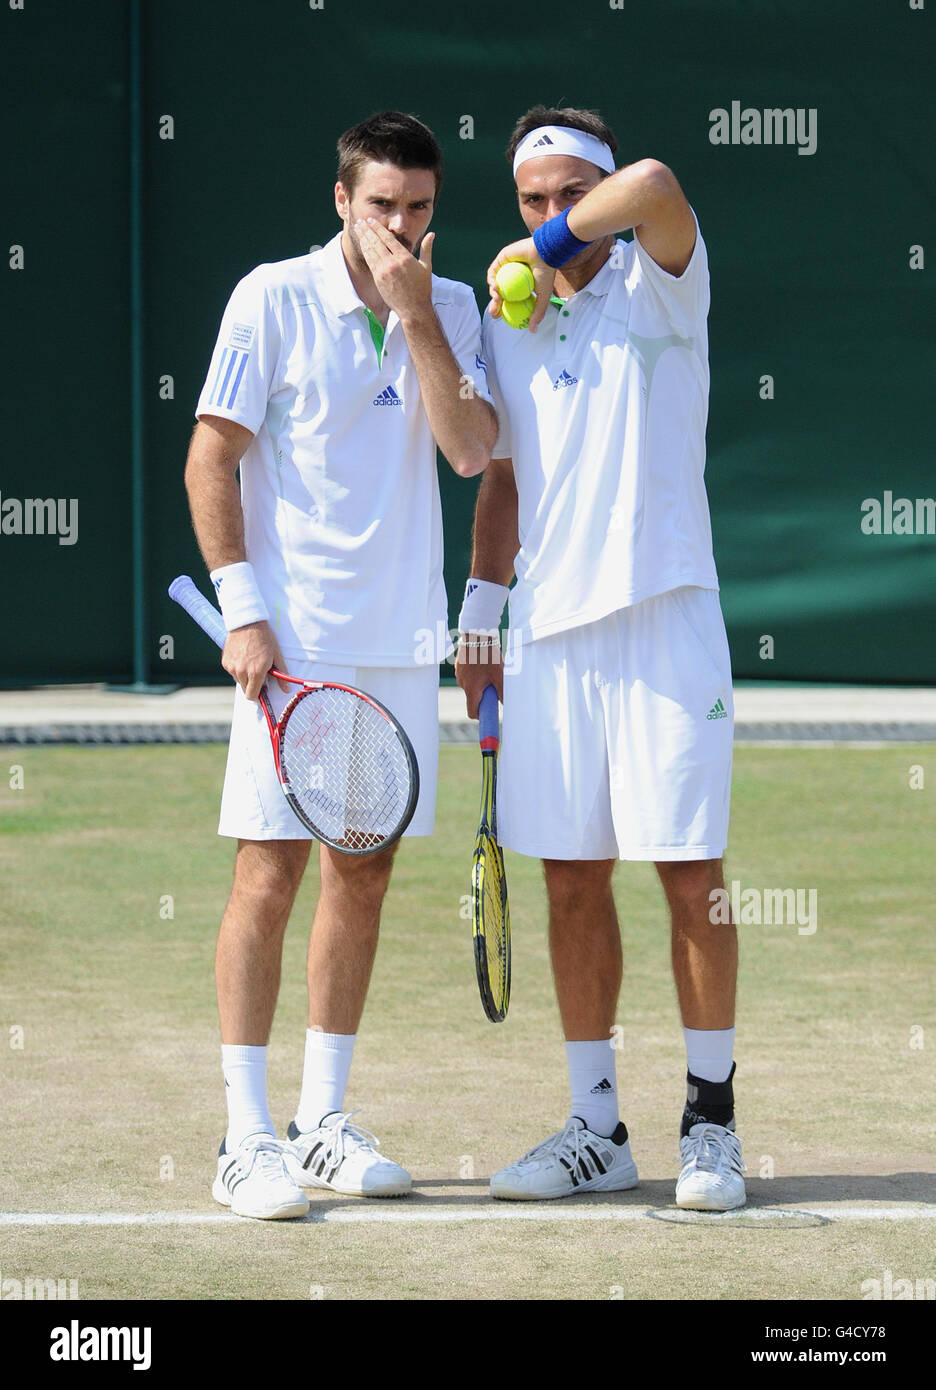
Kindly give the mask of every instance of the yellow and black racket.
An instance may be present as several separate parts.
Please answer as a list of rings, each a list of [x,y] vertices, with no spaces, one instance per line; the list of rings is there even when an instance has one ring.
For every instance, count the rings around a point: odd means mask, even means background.
[[[496,812],[496,769],[499,744],[499,713],[497,692],[493,686],[488,686],[482,696],[479,709],[479,735],[483,767],[480,823],[472,861],[473,940],[478,984],[485,1013],[492,1023],[505,1020],[509,1005],[511,973],[510,926],[506,877],[501,849],[497,841]]]

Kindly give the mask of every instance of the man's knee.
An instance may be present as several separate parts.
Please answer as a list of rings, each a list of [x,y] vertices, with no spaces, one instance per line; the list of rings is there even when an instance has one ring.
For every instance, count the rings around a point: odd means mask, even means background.
[[[322,846],[320,860],[323,892],[347,893],[352,895],[360,902],[379,906],[386,892],[391,877],[394,858],[399,845],[399,841],[387,849],[368,855],[353,855],[343,854],[326,846]]]
[[[550,907],[554,913],[575,909],[598,900],[605,900],[610,892],[611,878],[615,861],[544,860],[543,864]]]
[[[288,916],[303,876],[309,853],[309,841],[240,841],[237,854],[232,899],[241,905],[250,905],[266,916],[279,917],[284,913]]]
[[[723,883],[722,866],[721,860],[699,860],[660,862],[656,866],[670,907],[674,914],[691,917],[697,920],[707,921],[713,891],[721,887]]]

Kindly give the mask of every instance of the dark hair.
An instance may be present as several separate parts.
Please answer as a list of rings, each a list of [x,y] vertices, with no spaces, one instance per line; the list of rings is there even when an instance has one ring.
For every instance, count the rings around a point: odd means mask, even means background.
[[[375,114],[343,133],[337,141],[338,159],[337,177],[348,193],[352,193],[363,165],[369,160],[391,163],[401,168],[422,168],[431,170],[435,177],[435,193],[438,198],[443,178],[443,157],[441,149],[431,130],[414,116],[395,111],[384,111]]]
[[[553,125],[569,127],[595,136],[609,146],[612,155],[616,155],[618,147],[616,139],[610,127],[596,111],[570,107],[549,107],[538,105],[529,110],[517,120],[511,135],[506,152],[507,161],[511,164],[517,148],[525,136],[540,126]]]

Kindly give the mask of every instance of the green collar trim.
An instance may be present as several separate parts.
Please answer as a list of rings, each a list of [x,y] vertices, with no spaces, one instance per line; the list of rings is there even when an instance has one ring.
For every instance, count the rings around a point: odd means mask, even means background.
[[[370,309],[364,306],[364,311],[367,318],[373,343],[377,354],[378,365],[382,365],[382,357],[385,335],[384,327]]]

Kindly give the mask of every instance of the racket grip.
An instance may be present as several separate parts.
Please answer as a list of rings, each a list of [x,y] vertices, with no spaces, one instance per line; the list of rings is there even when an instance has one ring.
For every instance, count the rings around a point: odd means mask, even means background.
[[[220,648],[224,647],[228,634],[223,618],[216,608],[207,600],[189,576],[182,575],[174,579],[168,590],[169,596],[182,607],[215,643]]]
[[[496,752],[499,747],[499,703],[496,689],[492,684],[484,689],[479,705],[479,741],[482,749],[492,749]]]

